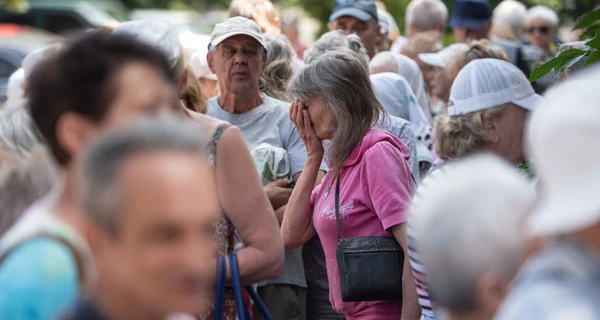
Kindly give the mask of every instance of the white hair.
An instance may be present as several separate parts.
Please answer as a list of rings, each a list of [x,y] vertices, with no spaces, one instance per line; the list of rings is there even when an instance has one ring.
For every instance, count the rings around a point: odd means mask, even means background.
[[[519,39],[522,35],[523,31],[523,27],[527,19],[527,9],[525,5],[520,2],[513,0],[504,0],[494,9],[493,14],[493,23],[500,24],[504,24],[508,25],[515,36]]]
[[[371,60],[369,64],[369,68],[372,74],[377,73],[387,72],[391,72],[398,73],[399,71],[398,65],[396,59],[391,52],[387,51],[383,51],[385,52],[380,52],[375,55]]]
[[[473,310],[477,305],[477,298],[475,293],[477,280],[482,274],[491,272],[498,278],[510,281],[517,271],[524,251],[525,230],[521,228],[522,223],[535,204],[536,199],[534,190],[523,175],[519,174],[516,168],[510,166],[496,156],[488,155],[480,155],[451,163],[433,172],[419,188],[413,202],[409,222],[417,243],[421,261],[427,272],[431,293],[439,305],[456,312]]]
[[[529,22],[536,19],[542,19],[549,22],[553,26],[558,26],[560,21],[558,16],[556,12],[548,7],[539,5],[530,8],[527,13],[527,21]]]
[[[359,37],[355,34],[344,35],[344,33],[340,30],[335,30],[326,33],[321,36],[312,47],[305,51],[304,55],[304,59],[307,64],[309,64],[315,61],[328,52],[332,51],[336,51],[340,48],[347,48],[354,52],[361,61],[367,70],[369,69],[369,56]]]
[[[17,104],[7,107],[0,112],[0,152],[6,153],[7,155],[18,159],[26,157],[32,149],[41,143],[41,137],[31,117],[26,108],[23,104],[26,100],[22,100]]]
[[[405,21],[407,26],[411,26],[412,25],[423,31],[433,30],[435,24],[438,23],[443,27],[445,27],[448,19],[448,10],[445,4],[439,0],[413,0],[408,5],[406,9]]]

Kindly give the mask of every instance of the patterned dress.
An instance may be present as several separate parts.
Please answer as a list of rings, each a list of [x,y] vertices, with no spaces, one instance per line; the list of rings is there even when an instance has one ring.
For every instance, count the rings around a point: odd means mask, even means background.
[[[218,254],[222,254],[226,256],[230,253],[234,251],[236,247],[243,247],[241,240],[237,236],[233,225],[229,220],[223,211],[214,225],[216,244],[216,250]],[[230,124],[223,124],[217,128],[208,146],[209,161],[212,167],[216,168],[217,146],[218,142],[225,130],[231,126]],[[226,288],[224,300],[223,320],[234,320],[238,317],[233,292],[230,288]],[[214,309],[208,313],[201,315],[198,319],[205,320],[214,319]],[[244,291],[244,298],[250,314],[252,314],[250,298],[248,293]],[[215,301],[211,300],[206,302],[213,306]]]

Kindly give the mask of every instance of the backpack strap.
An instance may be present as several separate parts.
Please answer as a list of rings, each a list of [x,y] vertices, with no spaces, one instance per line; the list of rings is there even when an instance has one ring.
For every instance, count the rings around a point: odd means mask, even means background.
[[[61,244],[67,248],[70,252],[75,261],[78,275],[78,279],[79,287],[83,287],[85,279],[84,270],[84,262],[83,257],[79,254],[74,246],[67,240],[63,237],[46,233],[40,233],[31,236],[22,240],[10,248],[0,255],[0,266],[4,262],[13,251],[27,243],[33,240],[46,238],[52,240]]]

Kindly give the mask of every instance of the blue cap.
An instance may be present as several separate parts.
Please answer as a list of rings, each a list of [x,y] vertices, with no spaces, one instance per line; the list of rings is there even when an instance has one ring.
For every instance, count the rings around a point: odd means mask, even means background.
[[[373,0],[337,0],[330,16],[329,21],[331,22],[343,16],[351,16],[365,22],[374,19],[378,22],[378,17],[377,8]]]
[[[488,0],[456,0],[453,12],[452,13],[450,21],[450,27],[454,28],[456,27],[460,27],[473,30],[483,29],[492,16],[492,7]]]

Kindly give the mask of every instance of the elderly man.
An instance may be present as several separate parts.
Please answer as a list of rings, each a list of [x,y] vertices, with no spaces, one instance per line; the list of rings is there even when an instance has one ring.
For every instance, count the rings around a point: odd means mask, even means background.
[[[500,159],[490,155],[479,156],[449,164],[433,172],[418,189],[411,211],[409,237],[415,239],[421,254],[420,261],[427,271],[429,290],[435,299],[435,311],[438,315],[446,313],[449,320],[470,319],[491,320],[508,291],[510,282],[519,269],[520,262],[525,254],[525,233],[520,231],[521,222],[535,204],[535,193],[525,177]],[[417,287],[425,319],[435,319],[431,306],[424,302],[424,287]],[[422,271],[421,266],[413,265],[416,271]],[[423,277],[420,272],[416,272],[414,277]]]
[[[493,25],[504,25],[508,26],[515,40],[520,41],[522,37],[527,16],[527,7],[522,3],[515,0],[505,0],[500,2],[493,12]]]
[[[147,119],[130,125],[102,137],[90,146],[78,166],[77,181],[85,218],[90,223],[87,235],[97,268],[97,278],[90,297],[85,297],[66,319],[146,319],[164,320],[171,314],[178,312],[193,314],[206,311],[207,305],[202,301],[214,293],[215,262],[213,225],[217,218],[219,207],[215,177],[205,153],[208,137],[202,137],[202,130],[188,119],[167,118],[158,120]]]
[[[396,41],[392,47],[391,52],[400,53],[402,49],[416,34],[428,31],[436,31],[442,34],[445,32],[448,18],[448,10],[445,4],[439,0],[413,0],[408,5],[406,9],[405,20],[405,31],[406,37],[398,37]]]
[[[469,43],[472,40],[477,40],[487,38],[491,26],[492,8],[488,0],[456,0],[455,5],[450,20],[450,26],[453,30],[457,42]]]
[[[287,202],[291,194],[290,181],[297,181],[307,158],[306,149],[295,127],[289,117],[290,104],[270,97],[259,91],[259,79],[265,67],[267,59],[266,47],[260,27],[253,21],[242,17],[233,17],[223,23],[217,24],[211,36],[211,40],[207,57],[210,68],[218,77],[221,95],[209,100],[207,115],[226,121],[239,127],[250,150],[254,153],[260,150],[271,150],[290,165],[283,173],[283,179],[265,184],[265,190],[281,223]],[[275,319],[305,319],[306,284],[302,259],[302,248],[292,250],[287,250],[283,275],[277,279],[260,283],[258,291]],[[263,170],[264,165],[259,165],[259,170]]]
[[[531,156],[536,160],[536,168],[543,196],[528,223],[532,235],[548,238],[547,246],[536,256],[530,258],[516,279],[511,292],[498,314],[497,319],[574,319],[583,320],[600,319],[600,231],[600,199],[597,194],[600,170],[597,148],[592,148],[600,138],[600,110],[597,103],[600,99],[600,91],[596,90],[600,79],[600,69],[596,67],[548,91],[538,113],[532,116],[528,141]]]
[[[328,26],[330,31],[337,30],[341,30],[346,34],[350,34],[354,33],[359,36],[365,48],[370,59],[378,52],[377,43],[381,36],[380,27],[378,20],[377,8],[373,0],[337,0],[330,16]]]

